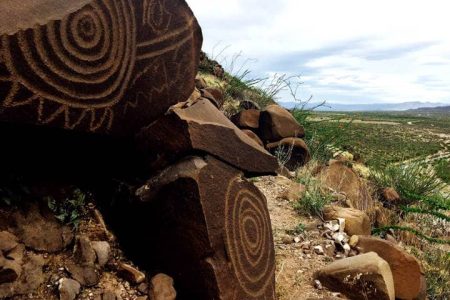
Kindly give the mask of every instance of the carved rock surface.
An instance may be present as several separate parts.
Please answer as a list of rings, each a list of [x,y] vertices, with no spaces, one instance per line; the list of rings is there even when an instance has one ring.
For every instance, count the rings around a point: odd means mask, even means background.
[[[61,128],[118,135],[131,135],[163,114],[173,104],[186,100],[193,91],[202,40],[200,27],[185,1],[175,0],[158,1],[148,0],[89,0],[75,1],[53,0],[7,0],[0,2],[0,121],[46,125]]]
[[[265,110],[261,112],[260,119],[260,136],[264,142],[273,142],[278,141],[284,138],[291,137],[304,137],[304,129],[297,121],[290,112],[278,105],[275,104],[267,106]]]
[[[142,129],[137,137],[138,143],[144,152],[148,152],[149,157],[165,162],[173,162],[187,155],[201,151],[212,155],[224,161],[245,172],[256,174],[274,174],[279,165],[275,157],[274,157],[239,129],[229,120],[209,101],[205,99],[201,99],[193,103],[186,103],[173,107],[166,115],[147,127]]]
[[[159,175],[152,179],[138,191],[138,195],[143,202],[134,209],[129,211],[127,221],[131,227],[146,228],[145,235],[141,235],[139,239],[129,234],[129,230],[123,228],[123,235],[118,237],[126,240],[123,244],[128,244],[131,251],[140,251],[133,256],[145,258],[139,265],[149,265],[174,278],[179,299],[275,299],[274,288],[274,274],[275,270],[274,249],[270,219],[265,198],[255,186],[244,178],[242,172],[210,156],[203,157],[189,157],[165,170]]]

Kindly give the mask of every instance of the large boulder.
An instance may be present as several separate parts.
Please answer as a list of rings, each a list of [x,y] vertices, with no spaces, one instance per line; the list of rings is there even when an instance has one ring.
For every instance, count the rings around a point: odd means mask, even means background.
[[[97,0],[66,1],[61,0],[0,1],[0,54],[0,121],[35,124],[90,132],[109,133],[113,135],[131,135],[143,126],[147,125],[166,112],[171,105],[186,100],[193,91],[202,40],[201,30],[188,5],[182,0],[150,1],[125,0],[121,1]]]
[[[187,155],[200,151],[210,154],[230,164],[239,169],[251,174],[274,174],[278,166],[277,160],[258,144],[239,129],[214,106],[210,101],[201,98],[193,103],[186,103],[175,106],[163,117],[142,130],[137,137],[137,141],[141,149],[149,158],[158,163],[174,162]]]
[[[396,298],[401,299],[416,299],[421,291],[424,278],[423,271],[420,264],[416,258],[391,242],[378,238],[366,236],[359,236],[353,244],[362,253],[374,252],[388,262],[392,271],[394,281]]]
[[[128,245],[129,254],[139,259],[135,262],[144,267],[149,266],[174,278],[177,290],[177,297],[183,299],[274,299],[275,272],[274,249],[270,219],[265,197],[254,185],[243,177],[243,173],[235,168],[211,156],[201,157],[188,157],[164,170],[136,191],[141,203],[121,211],[121,218],[126,220],[117,233],[124,245]],[[145,228],[145,231],[134,231],[130,228]]]
[[[356,209],[350,208],[345,208],[338,206],[331,205],[333,206],[326,206],[323,211],[324,219],[328,221],[332,220],[336,220],[341,218],[345,219],[345,232],[349,235],[371,235],[371,224],[370,219],[367,214],[362,211]]]
[[[345,194],[353,207],[361,210],[365,210],[372,206],[373,202],[366,183],[363,179],[361,179],[353,169],[347,166],[345,162],[334,160],[332,160],[327,167],[322,170],[321,174],[321,178],[325,186],[329,187],[337,192]]]
[[[388,263],[381,258],[374,252],[373,252],[336,261],[317,272],[316,276],[322,284],[333,291],[339,292],[347,296],[353,300],[365,300],[369,299],[386,300],[395,300],[395,294],[392,274]]]
[[[265,110],[261,112],[259,124],[260,129],[260,136],[264,142],[273,142],[281,140],[288,137],[304,137],[305,132],[303,127],[297,122],[290,112],[278,105],[268,105]]]
[[[280,141],[272,143],[267,144],[266,147],[272,154],[277,155],[284,165],[288,170],[293,171],[309,162],[311,158],[308,146],[306,144],[302,139],[298,138],[285,138]]]
[[[264,145],[260,138],[259,138],[257,134],[256,134],[252,131],[247,129],[243,129],[242,132],[244,133],[253,140],[259,145],[263,148],[264,148]]]
[[[235,115],[234,115],[230,118],[233,123],[238,127],[242,129],[250,129],[255,130],[259,128],[259,125],[260,111],[255,109],[247,109],[249,110],[244,110]]]

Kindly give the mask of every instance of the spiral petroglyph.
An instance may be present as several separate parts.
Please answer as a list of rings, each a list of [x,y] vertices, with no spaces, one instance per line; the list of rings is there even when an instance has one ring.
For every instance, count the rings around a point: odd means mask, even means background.
[[[0,22],[0,29],[7,28],[0,35],[0,120],[46,124],[72,129],[77,127],[89,131],[109,131],[114,124],[126,120],[130,131],[145,125],[176,101],[184,101],[191,91],[190,85],[178,84],[194,76],[201,43],[200,29],[187,5],[174,0],[103,0],[83,1],[84,5],[74,10],[74,5],[57,0],[23,0],[29,9],[15,8],[15,4],[3,5],[11,12],[24,15],[39,16],[36,11],[42,10],[41,14],[48,15],[36,25],[25,24],[30,27],[16,30]],[[47,10],[53,3],[59,15],[56,19]],[[162,90],[172,90],[179,93],[170,100]],[[157,59],[164,62],[158,69],[151,68],[152,72],[147,72]],[[178,59],[180,50],[184,53],[189,53],[191,59]],[[0,11],[0,17],[8,18],[8,10]],[[153,111],[149,105],[161,105]],[[117,130],[124,131],[124,126],[117,125]],[[67,14],[62,13],[64,5],[67,5]],[[171,77],[161,76],[170,73]],[[20,117],[14,118],[16,112]],[[186,66],[182,70],[179,65]]]
[[[239,281],[241,287],[249,297],[258,299],[267,293],[267,288],[271,285],[274,271],[274,265],[273,263],[274,255],[271,236],[271,228],[270,219],[265,202],[261,196],[254,191],[239,188],[238,181],[242,179],[237,178],[231,181],[227,191],[225,211],[225,228],[228,252],[232,263],[234,272]]]

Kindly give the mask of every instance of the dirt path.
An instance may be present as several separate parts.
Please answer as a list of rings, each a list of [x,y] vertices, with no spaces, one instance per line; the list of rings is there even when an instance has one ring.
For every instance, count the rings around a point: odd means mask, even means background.
[[[314,287],[313,273],[331,262],[333,258],[323,255],[317,255],[312,250],[315,245],[324,245],[325,239],[320,237],[320,233],[317,227],[319,220],[301,216],[295,211],[291,202],[278,198],[281,193],[287,189],[290,181],[286,178],[280,176],[276,177],[269,176],[258,178],[255,184],[266,196],[271,217],[273,231],[275,244],[277,269],[276,274],[277,293],[280,300],[322,299],[333,296],[330,292],[323,290],[319,290]],[[299,224],[303,224],[307,230],[302,234],[293,234],[291,231],[295,229]],[[293,242],[295,237],[299,238],[298,243]]]

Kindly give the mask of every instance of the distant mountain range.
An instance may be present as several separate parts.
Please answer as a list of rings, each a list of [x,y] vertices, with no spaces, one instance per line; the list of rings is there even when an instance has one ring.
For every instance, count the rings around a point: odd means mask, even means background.
[[[316,111],[345,111],[349,112],[354,111],[405,111],[415,109],[420,109],[424,108],[429,109],[433,109],[441,107],[449,107],[449,105],[442,103],[420,102],[404,102],[402,103],[382,103],[360,104],[351,104],[331,103],[327,103],[323,106],[317,108]],[[289,109],[300,106],[295,102],[280,102],[279,104]],[[311,108],[315,107],[320,103],[309,103],[305,108]]]

